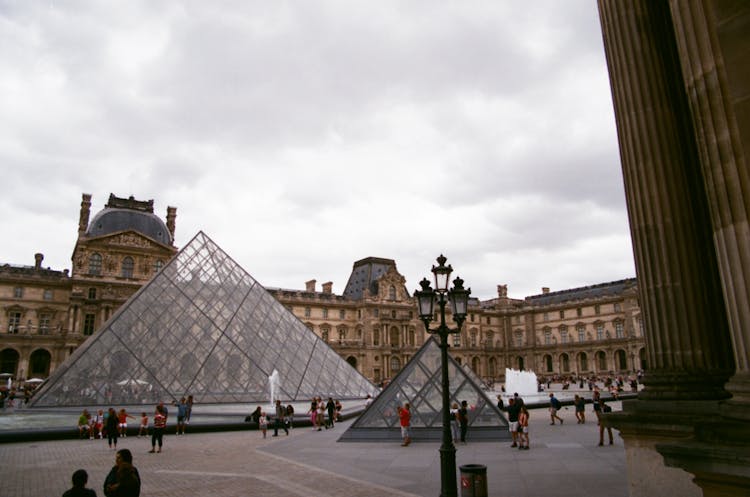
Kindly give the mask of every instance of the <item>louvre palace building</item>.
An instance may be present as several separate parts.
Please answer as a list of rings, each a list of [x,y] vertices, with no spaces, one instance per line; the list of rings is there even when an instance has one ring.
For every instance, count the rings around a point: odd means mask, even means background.
[[[157,273],[179,250],[174,244],[176,208],[168,207],[164,221],[153,212],[153,202],[110,196],[104,208],[91,217],[91,195],[83,194],[71,270],[43,268],[43,254],[34,254],[34,265],[0,262],[0,373],[11,373],[16,380],[47,377],[89,337],[97,333],[122,304]],[[473,298],[460,335],[453,335],[450,352],[458,363],[470,368],[486,382],[503,382],[506,368],[531,370],[542,376],[593,376],[626,375],[647,368],[644,336],[635,278],[552,292],[545,287],[540,294],[520,299],[509,298],[506,285],[498,285],[497,297],[483,301]],[[302,289],[266,288],[285,307],[351,365],[372,382],[380,384],[396,376],[428,337],[417,313],[416,303],[393,259],[368,257],[355,262],[343,293],[334,293],[332,282],[307,281]]]

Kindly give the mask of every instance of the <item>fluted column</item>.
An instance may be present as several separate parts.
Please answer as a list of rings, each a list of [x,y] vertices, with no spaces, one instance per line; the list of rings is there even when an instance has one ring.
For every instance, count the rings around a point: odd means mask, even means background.
[[[750,303],[748,299],[750,287],[750,228],[747,223],[750,212],[750,181],[740,131],[736,121],[726,74],[724,59],[715,28],[717,23],[710,3],[701,1],[670,1],[671,8],[690,107],[699,140],[698,145],[714,229],[713,233],[727,314],[732,338],[736,371],[727,387],[734,396],[725,412],[730,416],[750,421]]]
[[[599,5],[612,88],[640,297],[646,327],[649,370],[644,380],[646,387],[641,399],[666,400],[721,399],[729,396],[722,386],[733,372],[733,358],[713,243],[707,193],[705,189],[669,12],[667,0],[600,0]]]
[[[694,435],[696,425],[716,417],[720,401],[730,396],[723,386],[734,371],[734,360],[714,244],[708,193],[704,180],[688,98],[684,84],[668,0],[598,0],[612,90],[642,313],[645,327],[648,366],[639,400],[623,403],[623,412],[607,416],[604,422],[619,429],[626,446],[631,496],[668,495],[701,495],[701,489],[692,483],[693,475],[665,465],[657,445],[688,439]]]

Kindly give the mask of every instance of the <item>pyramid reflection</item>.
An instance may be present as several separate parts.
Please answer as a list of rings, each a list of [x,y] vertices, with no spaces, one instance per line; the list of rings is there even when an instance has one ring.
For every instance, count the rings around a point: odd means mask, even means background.
[[[31,406],[137,405],[172,400],[191,394],[200,403],[269,402],[268,378],[275,369],[279,372],[278,398],[288,401],[308,400],[312,397],[361,398],[376,391],[375,387],[273,297],[204,233],[200,231],[153,279],[130,298],[99,331],[74,352],[55,372],[33,398]]]

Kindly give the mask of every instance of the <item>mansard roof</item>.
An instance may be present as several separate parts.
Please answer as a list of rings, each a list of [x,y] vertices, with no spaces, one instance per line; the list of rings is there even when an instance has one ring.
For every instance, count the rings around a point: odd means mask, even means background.
[[[391,267],[395,269],[396,265],[395,260],[375,257],[368,257],[357,261],[353,265],[353,269],[346,286],[343,295],[348,298],[354,300],[359,300],[363,299],[368,291],[373,295],[378,294],[378,287],[377,280],[382,276],[386,274]]]
[[[588,286],[554,292],[547,293],[526,297],[525,301],[529,304],[538,306],[559,304],[568,302],[604,298],[604,297],[620,295],[628,289],[636,287],[637,283],[636,277]]]
[[[173,245],[173,239],[166,225],[158,216],[153,213],[153,200],[145,201],[135,200],[132,196],[127,199],[117,197],[111,194],[109,200],[104,209],[96,214],[86,230],[86,235],[90,237],[96,237],[129,230],[134,230],[164,245]]]

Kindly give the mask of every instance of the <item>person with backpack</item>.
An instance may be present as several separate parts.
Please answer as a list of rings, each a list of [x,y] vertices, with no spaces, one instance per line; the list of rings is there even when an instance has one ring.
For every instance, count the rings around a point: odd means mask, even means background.
[[[550,400],[550,405],[549,409],[551,422],[550,425],[555,425],[555,419],[559,420],[560,424],[563,425],[563,419],[557,415],[558,410],[562,407],[560,401],[554,396],[554,392],[549,394]]]
[[[602,414],[611,412],[611,407],[605,404],[605,400],[599,397],[594,399],[593,405],[594,411],[597,417],[599,429],[599,441],[598,446],[603,446],[604,434],[605,428],[608,431],[609,445],[613,445],[613,437],[612,428],[604,426],[601,416]]]

